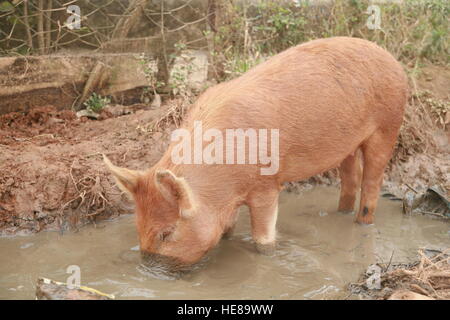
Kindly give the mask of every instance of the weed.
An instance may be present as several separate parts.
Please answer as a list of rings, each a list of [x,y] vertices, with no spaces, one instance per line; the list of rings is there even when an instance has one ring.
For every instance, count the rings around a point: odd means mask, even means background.
[[[98,93],[93,93],[89,98],[84,104],[86,106],[87,110],[91,111],[95,113],[99,113],[103,108],[111,102],[110,98],[106,97],[101,97],[103,96],[96,94]]]

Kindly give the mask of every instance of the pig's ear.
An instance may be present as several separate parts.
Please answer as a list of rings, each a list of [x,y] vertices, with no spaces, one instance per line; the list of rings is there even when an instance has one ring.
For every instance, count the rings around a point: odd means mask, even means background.
[[[165,170],[163,171],[158,171],[156,174],[156,179],[157,185],[161,193],[165,199],[169,202],[173,204],[177,204],[180,210],[180,217],[188,217],[192,215],[194,211],[194,205],[192,193],[190,187],[184,178],[180,178],[175,176],[170,170]]]
[[[118,167],[112,164],[110,160],[103,154],[103,159],[105,164],[110,171],[113,175],[119,188],[123,191],[130,195],[132,195],[136,190],[137,185],[139,177],[143,174],[139,171],[136,171]]]

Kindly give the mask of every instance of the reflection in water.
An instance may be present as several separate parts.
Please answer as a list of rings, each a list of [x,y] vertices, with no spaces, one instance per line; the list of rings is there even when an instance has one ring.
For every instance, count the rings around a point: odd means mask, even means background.
[[[201,268],[185,275],[180,279],[171,281],[152,277],[140,265],[140,254],[136,246],[138,242],[133,216],[127,216],[113,222],[104,223],[104,228],[87,227],[78,232],[61,236],[57,233],[49,232],[27,237],[0,238],[0,298],[5,299],[21,298],[34,299],[35,283],[39,276],[45,277],[64,282],[70,274],[64,273],[69,265],[80,265],[82,284],[113,294],[120,299],[310,299],[342,298],[347,295],[345,288],[348,282],[356,281],[362,271],[375,261],[388,261],[394,252],[394,261],[403,261],[415,257],[418,248],[444,249],[450,246],[449,223],[420,216],[406,217],[401,215],[401,203],[381,198],[376,215],[376,224],[372,226],[362,226],[353,223],[353,216],[336,213],[339,192],[336,188],[317,187],[300,195],[283,193],[280,199],[280,211],[278,225],[278,245],[275,257],[263,256],[256,253],[251,240],[249,218],[246,210],[242,210],[235,234],[230,240],[223,240],[209,256],[206,264]]]

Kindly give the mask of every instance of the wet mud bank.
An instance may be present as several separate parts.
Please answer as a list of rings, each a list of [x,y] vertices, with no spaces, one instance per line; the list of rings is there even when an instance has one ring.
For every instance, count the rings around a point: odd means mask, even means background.
[[[137,169],[146,167],[156,162],[161,156],[167,145],[170,126],[158,132],[151,132],[152,124],[160,119],[173,105],[174,101],[157,109],[137,108],[132,114],[117,116],[105,110],[101,115],[101,120],[90,120],[85,117],[77,118],[72,111],[58,111],[51,107],[36,108],[27,113],[10,113],[0,117],[0,234],[6,235],[38,232],[45,229],[64,231],[70,228],[77,228],[87,223],[95,223],[99,220],[133,212],[133,205],[119,191],[102,163],[102,152],[117,163]]]

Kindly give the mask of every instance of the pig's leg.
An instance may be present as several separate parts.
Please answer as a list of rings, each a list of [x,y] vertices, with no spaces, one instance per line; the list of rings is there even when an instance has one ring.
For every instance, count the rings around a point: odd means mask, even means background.
[[[276,237],[276,224],[278,212],[278,204],[279,188],[271,190],[267,190],[252,193],[248,202],[250,210],[252,233],[253,240],[255,241],[257,251],[263,254],[271,254],[274,252],[276,243],[275,239]]]
[[[222,237],[225,239],[229,239],[233,236],[237,221],[239,214],[239,209],[240,208],[236,209],[231,218],[230,217],[231,222],[226,228],[224,232]]]
[[[362,148],[364,160],[363,176],[362,181],[360,205],[355,221],[359,223],[368,224],[372,224],[374,221],[374,214],[376,207],[383,178],[384,170],[392,154],[397,135],[397,131],[392,133],[387,132],[377,131],[367,140],[363,143]]]
[[[341,181],[341,188],[339,204],[338,211],[345,213],[350,213],[354,211],[355,202],[357,193],[361,187],[362,169],[361,163],[362,161],[362,155],[360,150],[358,150],[353,154],[349,155],[341,164],[339,168],[339,173]]]

